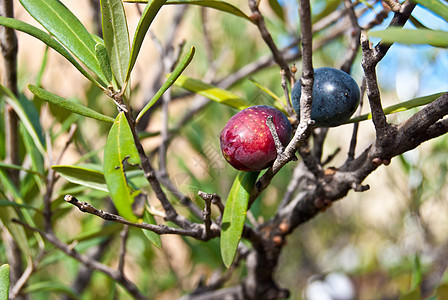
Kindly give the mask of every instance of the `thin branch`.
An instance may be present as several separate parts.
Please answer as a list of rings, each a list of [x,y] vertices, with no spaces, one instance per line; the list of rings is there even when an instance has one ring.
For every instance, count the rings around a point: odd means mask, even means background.
[[[97,209],[88,203],[86,202],[82,202],[70,195],[65,195],[64,200],[76,206],[79,210],[83,212],[92,214],[97,216],[105,220],[115,222],[134,227],[149,230],[161,235],[164,234],[174,234],[193,237],[198,239],[202,239],[203,226],[196,224],[198,226],[191,226],[192,228],[187,230],[185,229],[170,227],[163,225],[157,225],[140,222],[136,223],[129,221],[117,215]],[[219,231],[213,231],[213,236],[219,235]]]
[[[286,61],[281,53],[275,44],[268,30],[264,21],[264,18],[259,10],[258,5],[258,0],[249,0],[249,6],[252,13],[251,18],[258,28],[260,32],[263,39],[270,49],[272,53],[274,60],[280,67],[285,73],[290,82],[293,76]]]
[[[284,147],[281,142],[279,137],[274,123],[273,122],[273,117],[269,115],[266,120],[266,124],[269,129],[275,144],[277,153],[277,157],[282,156],[284,151]]]
[[[127,225],[125,225],[121,231],[120,233],[121,243],[119,257],[118,267],[117,269],[120,274],[124,275],[125,258],[126,254],[126,243],[128,238],[129,232],[129,226]]]
[[[359,123],[354,123],[352,135],[350,143],[349,150],[347,156],[347,161],[349,161],[354,160],[357,141],[357,137],[359,125]],[[355,117],[360,116],[362,111],[364,100],[364,96],[366,89],[366,81],[364,77],[363,76],[362,85],[361,83],[360,103],[355,114]]]
[[[49,242],[59,249],[67,255],[77,260],[90,268],[101,272],[108,276],[118,283],[132,295],[135,299],[144,300],[148,299],[138,290],[135,284],[130,281],[122,274],[115,270],[89,257],[78,252],[73,248],[59,240],[53,233],[49,232],[45,232],[37,228],[31,226],[18,220],[13,219],[13,223],[14,222],[21,225],[27,229],[38,233]]]

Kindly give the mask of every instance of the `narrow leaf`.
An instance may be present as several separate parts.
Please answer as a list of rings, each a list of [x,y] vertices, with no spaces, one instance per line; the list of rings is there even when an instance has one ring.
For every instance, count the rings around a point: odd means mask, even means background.
[[[16,30],[24,32],[40,40],[60,54],[70,62],[74,66],[88,79],[99,87],[105,88],[106,85],[100,83],[89,74],[77,61],[61,44],[45,32],[31,25],[15,19],[10,18],[0,17],[0,25],[12,28]]]
[[[129,82],[130,74],[134,66],[145,36],[152,22],[159,11],[164,4],[165,4],[166,0],[154,0],[147,4],[138,23],[136,31],[132,45],[129,63],[126,74],[125,78],[125,82]]]
[[[12,164],[8,164],[0,161],[0,168],[14,169],[23,171],[28,173],[37,175],[43,178],[44,178],[44,175],[39,173],[35,171],[30,169],[24,168],[21,166],[16,165]]]
[[[388,28],[389,29],[378,31],[370,31],[369,36],[381,38],[383,42],[389,43],[393,43],[395,42],[405,44],[425,44],[437,47],[448,47],[448,32],[436,30],[420,29],[416,29]]]
[[[35,118],[33,118],[32,114],[36,115],[37,112],[32,113],[32,105],[26,108],[26,104],[25,100],[20,101],[10,90],[2,85],[0,85],[0,90],[8,96],[4,98],[11,106],[17,114],[22,123],[25,127],[27,131],[33,138],[39,151],[40,151],[45,157],[46,153],[42,131],[38,122]]]
[[[67,244],[71,244],[74,242],[78,243],[83,241],[87,241],[92,239],[97,238],[108,236],[111,236],[121,231],[123,225],[119,223],[109,222],[110,223],[105,223],[105,225],[100,228],[95,227],[94,229],[82,232],[74,238],[67,241],[66,242]]]
[[[103,173],[96,170],[91,169],[83,167],[76,166],[57,165],[50,167],[58,173],[64,178],[68,181],[77,184],[92,188],[106,192],[109,191],[106,184],[105,178]]]
[[[10,201],[6,199],[0,199],[0,207],[17,207],[34,210],[39,210],[36,208],[28,205],[22,204],[18,204],[20,203]]]
[[[102,121],[114,123],[114,119],[108,116],[106,116],[96,111],[82,105],[78,103],[71,101],[40,88],[29,83],[28,88],[33,94],[41,99],[58,106],[77,114],[87,117]]]
[[[225,265],[228,269],[230,267],[234,260],[242,233],[246,216],[248,203],[251,192],[259,173],[260,172],[239,172],[232,186],[227,199],[222,221],[220,246],[222,258]]]
[[[123,87],[125,80],[126,72],[130,59],[130,51],[129,47],[130,43],[125,11],[121,0],[101,0],[102,26],[105,46],[109,54],[112,70],[119,89]]]
[[[227,105],[241,110],[245,108],[249,107],[249,103],[244,99],[226,90],[221,89],[210,84],[205,83],[199,80],[188,77],[184,75],[180,75],[175,84],[185,89],[198,94],[206,97],[213,101]]]
[[[268,95],[278,102],[280,104],[284,106],[285,104],[285,102],[280,99],[277,95],[268,88],[262,85],[253,79],[254,78],[249,78],[250,81],[261,90]]]
[[[152,231],[148,230],[142,230],[147,239],[156,247],[160,249],[161,247],[161,240],[160,235],[159,235]],[[143,217],[143,221],[146,223],[150,224],[157,225],[157,224],[153,215],[147,210],[145,210]]]
[[[285,19],[284,12],[282,7],[279,3],[278,0],[270,0],[268,1],[269,5],[276,15],[283,21],[285,21]]]
[[[137,124],[141,118],[157,101],[173,84],[189,64],[193,57],[195,52],[195,48],[193,46],[190,51],[183,59],[171,74],[170,74],[168,78],[162,86],[157,92],[154,96],[145,106],[140,112],[136,119]]]
[[[96,58],[95,51],[95,42],[90,34],[76,16],[63,4],[57,0],[20,0],[21,3],[31,16],[35,19],[57,39],[83,63],[99,77],[103,82],[107,81]]]
[[[60,282],[56,281],[38,281],[38,282],[31,284],[28,286],[24,288],[23,292],[29,294],[27,293],[49,292],[53,292],[60,293],[68,295],[72,299],[81,299],[77,292],[75,290],[68,286]]]
[[[137,221],[137,217],[133,214],[132,205],[139,192],[132,189],[129,185],[126,177],[125,164],[136,165],[141,163],[139,155],[135,145],[131,129],[123,112],[121,112],[117,117],[109,132],[104,153],[104,174],[107,186],[115,206],[121,216],[132,221]]]
[[[438,0],[413,0],[413,2],[415,2],[427,8],[433,12],[433,13],[442,18],[447,22],[448,22],[448,6],[442,2]]]
[[[4,264],[0,266],[0,299],[9,299],[10,277],[9,279],[9,266],[8,264]]]
[[[243,18],[253,23],[255,22],[247,15],[238,8],[231,4],[227,2],[219,0],[168,0],[165,4],[183,4],[196,5],[210,8],[235,15],[236,16]],[[148,3],[148,0],[124,0],[124,2],[131,3]]]
[[[102,70],[105,75],[108,84],[112,84],[112,75],[111,64],[108,53],[106,48],[103,44],[99,43],[97,43],[95,47],[95,50],[96,56],[100,64]]]
[[[0,209],[0,219],[3,224],[14,238],[15,241],[21,250],[27,257],[31,257],[31,251],[29,247],[28,240],[23,226],[13,223],[11,219],[20,219],[20,218],[16,210],[11,206],[7,206]],[[2,182],[2,184],[6,184],[7,174],[0,169],[0,179]]]
[[[383,110],[386,115],[395,113],[409,110],[413,108],[429,104],[445,93],[443,91],[442,93],[438,93],[430,95],[417,98],[403,102],[384,108]],[[366,120],[371,119],[372,117],[371,112],[348,120],[345,124],[351,123],[355,123]]]

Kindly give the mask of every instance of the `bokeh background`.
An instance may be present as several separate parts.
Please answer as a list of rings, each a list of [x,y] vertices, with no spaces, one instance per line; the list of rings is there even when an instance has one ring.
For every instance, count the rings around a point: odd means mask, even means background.
[[[448,137],[440,137],[392,160],[391,165],[381,167],[365,180],[371,189],[362,193],[351,192],[326,211],[302,226],[289,236],[275,276],[282,285],[292,291],[291,299],[398,299],[413,299],[412,291],[416,278],[430,279],[438,273],[440,285],[448,287],[448,276],[441,276],[448,263],[448,203],[447,199]],[[180,190],[202,207],[196,191],[215,192],[225,199],[236,172],[222,158],[219,146],[219,134],[226,122],[237,111],[211,102],[178,128],[179,120],[198,102],[198,97],[173,86],[173,98],[169,110],[169,125],[178,130],[168,150],[168,171],[170,177]],[[162,236],[162,249],[155,248],[139,230],[131,230],[127,248],[126,273],[151,299],[174,299],[194,289],[202,279],[207,280],[223,269],[217,238],[206,243],[176,236]],[[270,53],[255,26],[232,15],[191,6],[182,11],[182,19],[174,37],[174,48],[184,41],[184,51],[195,45],[197,53],[184,74],[210,82],[220,82],[246,65]],[[387,106],[414,98],[448,90],[448,58],[446,49],[424,46],[397,45],[392,47],[377,69],[383,104]],[[94,87],[60,56],[32,37],[19,33],[19,89],[32,100],[26,85],[41,80],[43,88],[112,116],[116,113],[114,103]],[[63,195],[70,192],[82,201],[87,201],[100,208],[109,209],[104,193],[79,187],[60,179],[54,201],[57,217],[54,225],[58,236],[84,253],[119,231],[119,226],[104,226],[97,217],[83,214],[63,201]],[[56,153],[63,145],[66,129],[75,121],[79,127],[74,141],[63,160],[63,164],[78,164],[101,165],[108,125],[81,118],[59,108],[36,102],[44,129],[51,133]],[[54,249],[43,261],[37,273],[31,277],[28,290],[35,288],[32,299],[59,299],[72,283],[80,267],[79,263]],[[149,36],[144,44],[132,78],[131,104],[136,111],[149,100],[164,79],[156,43]],[[300,31],[296,1],[286,0],[280,2],[283,19],[275,11],[273,1],[261,1],[260,7],[275,41],[281,49],[296,39]],[[283,169],[251,209],[255,220],[266,220],[273,215],[285,191],[296,163],[292,162]],[[312,53],[315,67],[340,67],[347,50],[350,34],[349,29]],[[353,125],[343,125],[329,130],[323,157],[331,155],[337,148],[341,149],[328,166],[337,166],[345,162]],[[122,289],[101,273],[96,271],[82,299],[124,299],[128,297]],[[157,163],[156,150],[160,143],[161,111],[158,105],[151,111],[147,127],[141,132],[148,135],[143,141],[145,148]],[[248,75],[234,84],[228,89],[256,104],[273,105],[275,101],[250,82]],[[151,30],[155,38],[164,45],[174,18],[183,8],[174,5],[162,7]],[[91,32],[96,32],[95,7],[89,0],[63,1]],[[278,66],[274,66],[249,74],[260,84],[270,89],[279,96],[283,94]],[[448,30],[448,23],[418,6],[413,16],[432,29]],[[374,139],[374,126],[369,120],[360,123],[357,152],[361,153]],[[335,8],[343,6],[342,1],[313,0],[311,4],[315,21],[326,16],[330,1],[336,3]],[[366,25],[384,6],[370,1],[371,9],[362,3],[357,6],[357,12],[364,11],[358,22]],[[140,16],[136,4],[125,4],[131,37]],[[102,261],[116,266],[120,242],[114,238]],[[361,57],[358,53],[350,73],[361,86],[362,78]],[[16,18],[40,27],[16,2]],[[315,40],[330,36],[333,28],[348,21],[342,18],[328,28],[315,34]],[[388,116],[389,122],[396,123],[403,121],[419,109]],[[30,190],[26,192],[28,204],[39,206],[42,200]],[[238,282],[245,272],[243,264],[232,274],[229,284]],[[246,1],[232,0],[232,4],[249,13]],[[172,201],[180,212],[189,213],[173,196]],[[0,262],[6,262],[4,245],[0,242]],[[146,187],[151,203],[157,208],[158,204],[150,189]],[[296,77],[300,77],[301,61],[293,60],[298,70]],[[53,283],[52,289],[39,287],[42,282]],[[389,18],[376,29],[385,28],[393,14],[389,14]],[[204,37],[204,23],[209,36],[209,45]],[[362,113],[367,113],[369,108],[366,101]],[[59,291],[54,288],[60,282]]]

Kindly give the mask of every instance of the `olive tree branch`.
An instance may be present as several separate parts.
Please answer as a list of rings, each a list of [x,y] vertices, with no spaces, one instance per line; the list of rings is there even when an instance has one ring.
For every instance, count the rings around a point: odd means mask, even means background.
[[[286,61],[274,42],[271,35],[268,30],[264,21],[264,19],[258,7],[258,1],[254,0],[248,0],[249,6],[252,13],[251,18],[259,30],[263,39],[268,46],[272,53],[274,60],[280,67],[285,73],[290,83],[293,77],[293,76]]]
[[[101,210],[97,209],[88,203],[86,202],[82,202],[70,195],[65,195],[64,200],[73,205],[77,207],[82,212],[83,212],[95,215],[107,221],[115,222],[134,227],[152,231],[160,235],[165,234],[175,234],[183,236],[189,236],[201,240],[203,235],[204,226],[199,224],[191,224],[188,229],[169,227],[165,225],[158,225],[150,224],[142,222],[135,223],[127,220],[118,215],[114,214]],[[219,230],[211,230],[211,236],[214,237],[219,235]]]
[[[77,260],[85,265],[90,268],[101,272],[108,276],[118,283],[126,290],[136,299],[143,300],[147,299],[138,289],[136,285],[127,279],[124,275],[108,266],[101,263],[85,255],[79,253],[75,249],[64,243],[60,240],[51,232],[46,232],[22,222],[22,221],[13,219],[13,222],[17,223],[30,230],[38,233],[49,242],[56,247],[62,251],[67,255]]]

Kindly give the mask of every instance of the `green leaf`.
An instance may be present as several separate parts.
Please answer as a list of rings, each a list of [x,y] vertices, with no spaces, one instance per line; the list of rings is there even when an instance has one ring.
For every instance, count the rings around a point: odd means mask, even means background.
[[[389,29],[378,31],[369,31],[369,36],[381,38],[383,42],[389,43],[393,43],[395,42],[405,44],[425,44],[437,47],[448,47],[448,32],[436,30],[420,29],[416,29],[388,28]]]
[[[56,281],[43,281],[45,282],[40,281],[42,282],[37,282],[30,285],[24,288],[23,293],[30,294],[28,293],[47,292],[53,292],[62,293],[68,295],[72,299],[81,299],[78,293],[70,287],[60,282]]]
[[[66,242],[67,244],[71,244],[74,242],[78,243],[80,242],[87,241],[93,239],[107,236],[111,236],[121,231],[123,225],[119,223],[109,222],[103,226],[99,229],[95,227],[93,230],[84,231],[82,232],[74,238],[67,241]]]
[[[393,105],[385,108],[383,110],[386,115],[409,110],[413,108],[429,104],[430,103],[438,98],[446,92],[441,92],[443,93],[438,93],[426,96],[420,97],[410,100]],[[354,123],[370,119],[372,118],[371,112],[351,119],[343,124]]]
[[[22,204],[20,204],[16,202],[12,202],[6,199],[0,199],[0,207],[17,207],[34,210],[37,210],[37,208],[28,205]]]
[[[185,89],[198,94],[206,97],[213,101],[233,107],[241,110],[250,106],[248,102],[244,99],[226,90],[221,89],[210,84],[205,83],[199,80],[188,77],[184,75],[180,75],[178,79],[176,80],[175,85],[179,86]]]
[[[105,45],[109,54],[113,74],[118,84],[118,88],[121,89],[124,85],[127,68],[130,60],[130,49],[129,47],[130,43],[125,11],[121,0],[101,0],[102,26]]]
[[[223,261],[226,267],[229,268],[233,262],[236,254],[238,245],[242,235],[250,194],[260,172],[239,172],[232,186],[227,199],[222,221],[220,247]]]
[[[131,72],[135,64],[138,55],[142,45],[143,41],[150,26],[155,17],[163,5],[165,4],[166,0],[154,0],[147,4],[138,23],[136,31],[132,45],[129,63],[127,69],[125,78],[125,82],[129,82]]]
[[[109,192],[106,183],[103,173],[96,170],[91,169],[83,167],[75,166],[57,165],[50,167],[61,175],[65,179],[70,182],[88,187],[107,192]]]
[[[16,113],[29,134],[31,135],[35,142],[36,146],[42,155],[46,156],[45,144],[42,131],[38,119],[38,115],[34,107],[31,102],[25,99],[18,99],[9,89],[2,85],[0,85],[0,90],[8,96],[3,98],[9,103]]]
[[[74,66],[88,79],[99,87],[105,88],[106,86],[105,84],[101,84],[88,73],[68,51],[57,41],[47,33],[33,26],[18,20],[10,18],[0,17],[0,25],[12,28],[16,30],[24,32],[40,40],[60,54],[70,62]]]
[[[117,117],[109,132],[104,153],[104,174],[107,186],[111,194],[112,199],[116,208],[121,216],[132,221],[137,221],[137,217],[133,214],[132,205],[139,191],[134,191],[129,185],[126,177],[125,164],[136,165],[141,163],[139,155],[135,145],[131,129],[123,112],[121,112]]]
[[[0,168],[14,169],[23,171],[29,173],[37,175],[43,178],[44,178],[44,175],[39,173],[35,171],[30,169],[24,168],[21,166],[16,165],[12,164],[8,164],[0,161]]]
[[[16,210],[11,206],[7,206],[0,209],[0,219],[3,224],[7,229],[13,237],[15,241],[23,253],[29,258],[31,257],[31,251],[29,247],[28,240],[23,226],[17,224],[11,221],[14,219],[20,219],[20,218]],[[14,194],[14,198],[20,198],[20,195],[16,195],[17,193],[11,186],[12,183],[7,181],[9,178],[4,171],[0,170],[0,180],[7,190]]]
[[[136,119],[137,124],[141,118],[157,101],[173,84],[189,64],[193,57],[195,52],[195,48],[193,46],[183,59],[175,69],[169,76],[168,78],[162,86],[157,92],[154,96],[145,106],[140,112]]]
[[[231,4],[224,1],[218,0],[168,0],[165,4],[183,4],[196,5],[211,8],[237,16],[245,19],[253,23],[255,22],[247,15],[238,8]],[[148,3],[148,0],[124,0],[124,2],[131,3]]]
[[[448,6],[446,5],[442,2],[438,0],[413,0],[413,2],[417,3],[427,8],[437,15],[444,19],[447,23],[448,21]]]
[[[105,75],[108,84],[112,85],[112,76],[111,63],[109,57],[108,52],[106,48],[103,44],[99,43],[97,43],[95,47],[95,50],[96,56],[100,64],[102,70]]]
[[[66,99],[31,84],[29,84],[28,88],[33,94],[41,99],[58,106],[75,113],[80,115],[102,121],[109,122],[114,122],[113,118],[104,115],[80,104]]]
[[[107,82],[95,54],[95,47],[96,43],[90,34],[76,16],[63,4],[57,0],[20,0],[21,4],[30,14],[36,20],[55,37],[85,65],[97,75],[102,81]]]
[[[156,247],[160,249],[161,247],[161,240],[160,235],[159,235],[152,231],[142,229],[144,230],[142,230],[146,238]],[[143,217],[143,221],[146,223],[150,224],[157,225],[157,224],[153,215],[146,209],[145,210]]]
[[[268,88],[260,84],[252,78],[249,78],[250,81],[261,90],[276,101],[276,104],[280,104],[280,105],[275,107],[280,107],[280,110],[284,110],[284,105],[286,105],[285,101],[283,101],[273,92]]]
[[[0,266],[0,299],[9,299],[10,277],[9,279],[9,266],[8,264],[4,264]]]
[[[284,12],[282,7],[279,3],[278,0],[268,0],[269,5],[274,12],[281,20],[285,21],[285,19]]]

